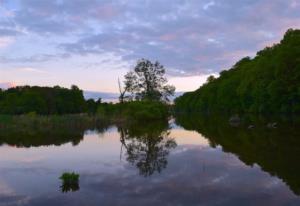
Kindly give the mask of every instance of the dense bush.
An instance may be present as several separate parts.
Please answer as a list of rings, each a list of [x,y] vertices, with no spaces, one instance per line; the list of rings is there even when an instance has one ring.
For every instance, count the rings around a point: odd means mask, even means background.
[[[112,118],[122,120],[147,120],[164,119],[168,118],[168,109],[167,105],[164,104],[159,102],[147,101],[131,101],[133,102],[128,102],[121,104],[122,103],[114,104],[102,104],[98,107],[97,114],[99,116],[110,118]]]
[[[231,113],[242,112],[265,113],[300,113],[300,30],[294,30],[290,29],[286,33],[282,41],[278,44],[258,52],[255,58],[252,59],[248,57],[244,58],[235,64],[230,70],[221,72],[219,78],[210,78],[209,81],[197,90],[193,92],[186,93],[175,100],[176,110],[182,110],[208,112],[227,112]]]

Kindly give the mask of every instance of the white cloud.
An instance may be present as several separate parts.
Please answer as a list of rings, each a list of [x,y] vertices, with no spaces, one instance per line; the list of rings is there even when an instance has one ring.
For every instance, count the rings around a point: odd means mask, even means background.
[[[211,7],[215,5],[215,2],[213,1],[211,1],[207,3],[203,6],[204,11],[205,10],[207,10]]]
[[[23,67],[25,68],[20,68],[17,70],[24,72],[38,73],[41,74],[48,74],[50,73],[43,70],[38,69],[30,67]]]
[[[194,76],[180,77],[176,77],[170,78],[169,83],[174,85],[176,87],[176,91],[193,91],[197,89],[206,82],[207,78],[211,75],[215,76],[216,77],[219,75],[215,73],[211,73],[213,74],[202,75]]]

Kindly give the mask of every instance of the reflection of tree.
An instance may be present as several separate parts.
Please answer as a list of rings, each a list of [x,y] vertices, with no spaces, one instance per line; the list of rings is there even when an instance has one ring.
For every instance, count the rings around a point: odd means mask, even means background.
[[[126,149],[127,161],[136,166],[139,170],[140,174],[146,177],[152,175],[156,171],[160,173],[167,165],[167,157],[169,153],[170,149],[177,147],[175,140],[170,138],[169,139],[168,122],[158,122],[156,123],[152,123],[145,125],[131,125],[127,127],[119,127],[120,136],[120,140],[125,149]]]
[[[62,185],[60,187],[62,193],[74,192],[79,190],[80,189],[79,184],[80,183],[71,183],[73,184],[67,183],[62,183]]]
[[[299,120],[294,120],[279,118],[270,118],[247,116],[243,117],[244,123],[238,127],[231,127],[228,122],[228,117],[220,116],[212,116],[206,117],[199,115],[195,116],[189,115],[188,116],[182,115],[177,117],[176,118],[176,123],[188,130],[196,130],[204,136],[209,139],[211,146],[221,145],[224,151],[227,152],[233,153],[238,156],[239,159],[248,165],[258,164],[262,169],[272,175],[277,176],[289,185],[293,192],[300,195],[300,166],[299,162],[300,152],[300,133]],[[279,126],[275,129],[271,129],[266,126],[270,121],[277,121]],[[250,124],[256,125],[253,129],[247,129]]]
[[[57,125],[30,127],[14,126],[16,127],[0,128],[0,145],[5,144],[12,145],[18,147],[35,147],[53,145],[61,145],[67,143],[71,143],[75,146],[79,144],[83,139],[86,130],[90,130],[95,131],[99,134],[105,132],[109,125],[103,124],[104,125],[98,124],[77,124],[67,125],[63,121],[62,125],[57,126]]]

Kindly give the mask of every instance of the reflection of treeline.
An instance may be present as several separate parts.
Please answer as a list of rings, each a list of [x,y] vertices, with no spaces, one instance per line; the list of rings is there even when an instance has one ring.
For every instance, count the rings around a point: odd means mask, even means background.
[[[300,107],[300,30],[288,30],[280,43],[264,49],[258,52],[255,58],[246,57],[237,62],[231,69],[220,73],[220,77],[216,78],[212,76],[208,78],[207,83],[202,86],[197,90],[193,92],[189,92],[180,97],[175,100],[177,110],[185,110],[207,112],[243,112],[266,113],[300,113]]]
[[[28,86],[22,86],[8,89],[3,91],[0,88],[0,114],[23,114],[33,112],[40,114],[64,114],[81,113],[87,110],[86,103],[84,99],[82,91],[78,87],[74,86],[70,89],[64,88],[57,86],[53,87],[40,87],[36,86],[32,87]]]
[[[289,119],[278,121],[278,127],[275,129],[271,129],[266,126],[268,121],[263,118],[259,118],[245,117],[242,125],[235,127],[230,126],[228,122],[228,118],[215,116],[203,117],[180,116],[176,118],[176,122],[180,125],[189,130],[195,130],[207,138],[208,138],[212,146],[221,145],[224,151],[236,154],[245,164],[252,166],[256,163],[265,171],[280,178],[289,185],[292,190],[297,194],[300,194],[300,167],[299,163],[300,151],[300,130],[299,123]],[[254,129],[247,129],[250,123],[254,125]]]
[[[108,122],[101,121],[94,117],[86,115],[71,115],[49,116],[24,115],[20,116],[0,116],[0,145],[6,144],[19,147],[23,147],[55,145],[59,145],[70,142],[74,145],[77,145],[83,138],[85,130],[96,130],[99,132],[104,132],[109,125]]]

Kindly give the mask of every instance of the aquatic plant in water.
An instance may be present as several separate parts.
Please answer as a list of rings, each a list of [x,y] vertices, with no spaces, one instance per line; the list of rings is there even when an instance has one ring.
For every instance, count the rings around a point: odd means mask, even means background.
[[[73,172],[71,173],[65,172],[67,173],[64,173],[58,178],[62,180],[62,185],[60,187],[62,192],[65,193],[70,192],[70,191],[74,192],[80,189],[79,186],[79,179],[80,175]]]

